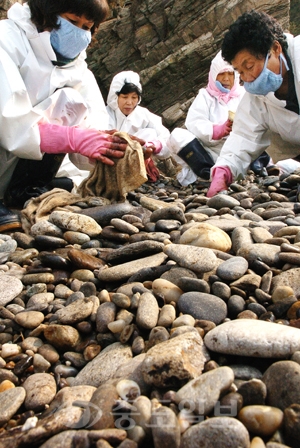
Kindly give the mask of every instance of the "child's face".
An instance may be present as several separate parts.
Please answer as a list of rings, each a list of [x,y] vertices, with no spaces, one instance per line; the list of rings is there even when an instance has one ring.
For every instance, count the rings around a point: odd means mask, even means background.
[[[234,72],[232,71],[225,71],[227,72],[219,73],[217,76],[216,80],[220,82],[225,89],[231,90],[234,84],[234,78],[235,80]]]
[[[137,105],[139,100],[139,95],[135,92],[131,92],[133,93],[123,94],[119,94],[118,97],[118,106],[122,113],[127,116],[128,115],[134,110]]]
[[[73,13],[65,12],[66,13],[61,13],[60,16],[72,23],[74,25],[84,30],[89,31],[90,31],[94,24],[94,21],[88,20],[84,15],[80,16],[77,16],[77,15]]]

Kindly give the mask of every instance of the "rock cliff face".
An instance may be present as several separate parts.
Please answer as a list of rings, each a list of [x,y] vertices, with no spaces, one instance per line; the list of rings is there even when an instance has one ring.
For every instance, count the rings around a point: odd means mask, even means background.
[[[183,124],[188,109],[199,89],[206,85],[210,62],[219,49],[224,35],[230,24],[244,11],[252,9],[262,10],[272,15],[279,20],[285,29],[289,30],[289,20],[290,0],[230,0],[154,0],[107,0],[112,10],[108,20],[102,24],[88,51],[88,63],[96,77],[105,100],[113,76],[123,70],[133,70],[140,73],[143,89],[143,97],[142,104],[155,113],[162,115],[165,125],[170,129]],[[17,0],[0,0],[0,18],[5,18],[7,9]],[[300,0],[291,0],[292,5]]]
[[[105,100],[113,76],[121,70],[133,70],[140,73],[143,89],[143,97],[142,104],[155,113],[162,115],[166,126],[172,129],[183,124],[187,110],[199,89],[206,85],[210,62],[219,49],[224,35],[230,24],[244,11],[252,9],[263,10],[278,19],[286,30],[289,26],[289,0],[233,0],[229,2],[225,0],[134,0],[130,1],[112,1],[114,14],[119,14],[102,24],[88,53],[88,64],[96,76]]]

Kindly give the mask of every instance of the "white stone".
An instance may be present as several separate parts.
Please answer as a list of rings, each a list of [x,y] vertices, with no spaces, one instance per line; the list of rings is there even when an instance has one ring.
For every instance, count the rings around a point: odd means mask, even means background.
[[[275,323],[264,321],[249,319],[237,319],[239,320],[230,321],[219,325],[205,335],[204,342],[208,349],[219,353],[221,353],[243,356],[274,358],[287,358],[300,349],[300,331],[299,329]]]

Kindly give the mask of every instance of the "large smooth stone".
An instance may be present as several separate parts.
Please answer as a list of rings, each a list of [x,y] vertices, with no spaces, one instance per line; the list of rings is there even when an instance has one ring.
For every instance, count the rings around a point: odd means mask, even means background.
[[[272,358],[286,358],[292,355],[296,351],[300,349],[300,337],[299,329],[270,322],[251,319],[239,319],[232,321],[226,322],[216,327],[206,334],[204,341],[207,348],[215,352],[235,355]]]
[[[218,227],[211,225],[205,222],[197,223],[184,232],[181,236],[179,242],[181,244],[185,244],[194,246],[203,247],[220,250],[224,252],[228,252],[231,248],[232,244],[229,235]]]
[[[61,228],[71,231],[80,232],[84,233],[91,237],[96,237],[102,232],[102,228],[93,218],[76,213],[72,212],[58,211],[53,211],[49,217],[49,221]]]

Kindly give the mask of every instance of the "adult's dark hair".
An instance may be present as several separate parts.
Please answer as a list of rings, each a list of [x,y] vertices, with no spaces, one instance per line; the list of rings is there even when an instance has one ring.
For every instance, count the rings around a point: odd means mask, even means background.
[[[142,92],[141,91],[135,84],[131,83],[125,82],[121,90],[115,93],[118,95],[123,94],[125,95],[131,93],[136,93],[140,100]]]
[[[230,27],[223,40],[221,49],[223,58],[230,64],[240,50],[247,50],[253,55],[258,58],[265,58],[275,40],[277,40],[281,45],[283,49],[287,48],[286,38],[282,28],[278,22],[271,16],[263,12],[259,12],[252,10],[240,16]]]
[[[91,30],[92,34],[93,34],[101,22],[105,20],[109,12],[109,8],[107,0],[28,0],[28,4],[31,12],[31,19],[38,29],[42,30],[47,28],[58,29],[60,25],[57,25],[57,16],[63,13],[69,12],[80,16],[84,15],[89,20],[94,21],[94,25]]]

